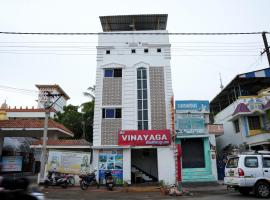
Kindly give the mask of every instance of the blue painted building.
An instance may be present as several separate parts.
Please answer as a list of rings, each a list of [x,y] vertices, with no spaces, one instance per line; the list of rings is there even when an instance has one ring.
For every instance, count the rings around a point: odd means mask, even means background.
[[[209,134],[208,130],[209,118],[209,101],[189,100],[175,101],[175,122],[176,144],[181,144],[182,150],[182,176],[183,182],[204,182],[215,181],[217,180],[216,159],[216,155],[215,151],[216,147],[215,139],[215,135]]]

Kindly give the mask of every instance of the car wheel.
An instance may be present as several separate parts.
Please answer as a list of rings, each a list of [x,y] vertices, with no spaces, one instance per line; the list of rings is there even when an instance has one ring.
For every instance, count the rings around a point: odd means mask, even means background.
[[[255,187],[255,192],[256,196],[261,198],[265,198],[269,197],[270,193],[270,185],[266,182],[258,182]]]
[[[250,188],[239,188],[239,191],[241,194],[246,196],[250,194],[251,190]]]

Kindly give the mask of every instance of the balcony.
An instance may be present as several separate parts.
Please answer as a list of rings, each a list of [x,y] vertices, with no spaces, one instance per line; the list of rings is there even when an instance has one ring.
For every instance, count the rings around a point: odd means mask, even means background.
[[[266,131],[262,130],[257,130],[255,134],[255,132],[253,133],[249,133],[251,134],[247,137],[246,138],[246,143],[251,146],[255,146],[265,144],[269,144],[270,142],[270,132],[265,130]]]

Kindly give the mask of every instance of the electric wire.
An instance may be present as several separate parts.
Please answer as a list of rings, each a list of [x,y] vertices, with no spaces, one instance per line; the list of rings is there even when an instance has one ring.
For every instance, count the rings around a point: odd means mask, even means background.
[[[270,32],[265,32],[267,31],[261,32],[227,32],[205,33],[187,33],[181,32],[183,33],[177,32],[172,33],[166,32],[25,32],[7,31],[0,31],[0,34],[13,35],[72,35],[70,36],[75,35],[255,35],[264,33],[269,34]]]

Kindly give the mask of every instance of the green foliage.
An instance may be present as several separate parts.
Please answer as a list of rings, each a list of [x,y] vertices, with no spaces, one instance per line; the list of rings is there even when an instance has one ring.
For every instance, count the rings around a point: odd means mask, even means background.
[[[83,129],[85,133],[85,139],[91,142],[92,142],[93,136],[93,127],[94,109],[94,101],[88,101],[90,102],[83,103],[81,106],[82,115],[83,119]]]
[[[69,129],[74,133],[74,139],[79,139],[83,138],[90,142],[92,142],[93,136],[93,124],[95,95],[94,94],[95,90],[95,86],[87,88],[88,92],[87,92],[82,93],[86,96],[91,98],[91,101],[89,101],[84,103],[80,106],[69,105],[64,107],[64,113],[58,112],[55,117],[54,120],[62,124]]]
[[[74,138],[78,139],[82,137],[83,133],[82,120],[83,122],[83,115],[78,110],[79,108],[80,107],[69,104],[69,105],[64,107],[64,111],[63,113],[59,112],[56,115],[54,119],[56,121],[62,124],[69,129],[74,133]]]
[[[55,117],[54,120],[62,124],[69,129],[74,133],[74,139],[79,139],[83,138],[90,142],[92,142],[93,136],[93,127],[94,107],[94,101],[91,101],[84,103],[79,107],[80,106],[69,105],[64,107],[64,113],[58,112]],[[81,112],[80,113],[79,108],[81,108]]]

